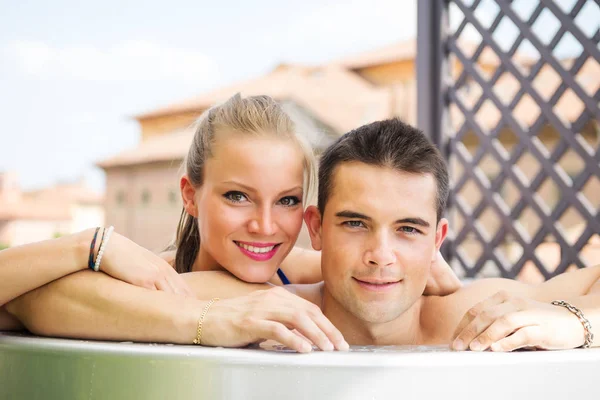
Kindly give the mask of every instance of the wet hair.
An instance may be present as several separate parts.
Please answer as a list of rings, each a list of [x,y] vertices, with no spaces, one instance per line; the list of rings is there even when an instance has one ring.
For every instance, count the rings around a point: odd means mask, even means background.
[[[400,171],[418,174],[430,173],[434,176],[437,188],[436,204],[437,222],[441,219],[446,206],[449,190],[448,168],[445,161],[438,150],[421,131],[395,118],[375,122],[362,126],[345,134],[333,143],[322,155],[319,165],[318,208],[323,216],[328,199],[334,187],[334,175],[336,167],[343,163],[352,162],[358,162],[375,166],[387,167]]]
[[[212,156],[212,147],[221,132],[234,132],[239,135],[260,136],[272,136],[290,140],[299,146],[304,155],[304,181],[303,200],[306,205],[311,196],[316,185],[316,163],[312,149],[302,136],[296,133],[295,125],[292,120],[275,100],[268,96],[253,96],[244,98],[238,93],[222,104],[213,107],[203,113],[195,124],[196,128],[192,143],[182,167],[194,187],[199,187],[203,184],[205,162]],[[200,249],[200,237],[197,220],[186,212],[185,207],[181,214],[173,247],[176,251],[175,260],[175,268],[177,272],[181,273],[190,271]]]

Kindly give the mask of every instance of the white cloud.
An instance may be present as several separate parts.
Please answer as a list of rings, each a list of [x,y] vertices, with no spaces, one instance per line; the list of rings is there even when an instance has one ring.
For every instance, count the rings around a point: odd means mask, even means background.
[[[374,1],[353,0],[342,2],[331,2],[325,3],[283,26],[280,35],[271,35],[269,42],[282,42],[286,48],[284,53],[288,59],[297,60],[298,56],[297,49],[311,46],[312,54],[333,49],[339,55],[354,51],[361,51],[371,46],[377,46],[381,44],[416,37],[417,13],[417,0],[380,0]]]
[[[93,81],[147,81],[168,80],[200,84],[214,81],[219,78],[219,69],[217,63],[211,58],[196,50],[167,47],[148,41],[125,41],[108,48],[86,47],[53,47],[41,41],[14,41],[10,47],[9,52],[24,72],[41,78],[66,78]]]

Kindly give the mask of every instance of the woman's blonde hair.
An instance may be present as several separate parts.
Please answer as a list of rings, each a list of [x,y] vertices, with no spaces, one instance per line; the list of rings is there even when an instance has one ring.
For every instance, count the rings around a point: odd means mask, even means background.
[[[193,140],[182,166],[190,181],[196,187],[202,186],[205,161],[212,156],[212,147],[219,132],[231,131],[244,135],[270,135],[291,140],[299,146],[304,155],[304,182],[303,201],[305,205],[312,199],[316,185],[316,162],[312,149],[303,137],[296,133],[295,124],[278,103],[269,96],[255,96],[243,98],[238,93],[222,104],[215,106],[204,112],[196,123],[196,129]],[[197,256],[200,246],[200,237],[197,222],[194,217],[188,214],[183,208],[177,230],[174,246],[176,251],[175,262],[175,269],[180,273],[189,272]]]

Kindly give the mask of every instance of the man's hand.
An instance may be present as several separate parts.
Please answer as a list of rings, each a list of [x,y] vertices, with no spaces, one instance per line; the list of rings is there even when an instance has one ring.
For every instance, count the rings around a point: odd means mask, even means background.
[[[495,351],[512,351],[517,349],[531,347],[541,349],[569,349],[581,346],[584,342],[584,329],[577,317],[564,308],[521,297],[514,296],[505,291],[500,291],[493,296],[479,303],[467,312],[456,329],[451,347],[456,350],[467,350],[482,351],[488,349]]]
[[[434,295],[443,296],[451,294],[457,291],[462,286],[460,281],[447,262],[445,261],[440,252],[438,252],[436,260],[431,264],[430,273],[424,292],[424,295]]]
[[[320,308],[314,304],[295,295],[280,287],[276,287],[272,289],[259,291],[244,296],[221,300],[213,304],[205,319],[202,340],[202,344],[210,346],[239,347],[271,339],[299,352],[311,352],[313,342],[320,350],[347,350],[349,347],[339,330],[324,316]]]

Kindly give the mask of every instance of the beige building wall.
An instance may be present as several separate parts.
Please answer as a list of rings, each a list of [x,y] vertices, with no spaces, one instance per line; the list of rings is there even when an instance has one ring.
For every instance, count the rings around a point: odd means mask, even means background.
[[[39,220],[13,220],[0,223],[0,244],[13,246],[17,246],[34,242],[51,239],[65,232],[69,231],[71,220],[56,221],[52,220],[47,221]]]
[[[70,207],[70,211],[72,219],[68,233],[75,233],[90,228],[104,225],[105,219],[104,205],[79,204],[75,204]]]
[[[142,141],[151,137],[172,132],[189,127],[201,114],[197,111],[180,113],[172,115],[160,116],[148,118],[144,118],[137,120],[140,124],[142,133]]]
[[[182,206],[179,188],[179,161],[143,164],[129,167],[108,168],[107,173],[106,202],[106,224],[115,226],[116,230],[140,245],[155,251],[161,251],[174,237]]]

